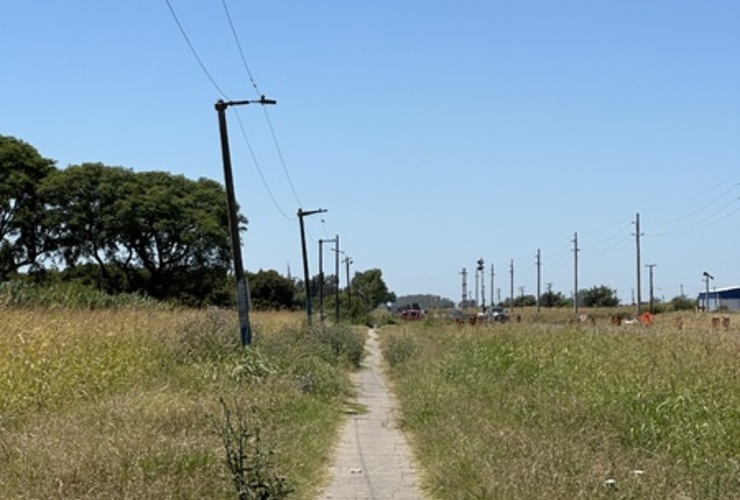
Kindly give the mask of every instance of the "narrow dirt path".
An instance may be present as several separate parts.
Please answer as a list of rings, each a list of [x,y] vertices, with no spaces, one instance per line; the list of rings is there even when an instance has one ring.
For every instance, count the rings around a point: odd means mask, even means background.
[[[366,413],[352,416],[344,426],[331,469],[331,481],[319,498],[323,500],[351,500],[355,499],[370,500],[420,500],[424,498],[418,488],[418,483],[409,448],[404,436],[395,424],[395,403],[381,368],[382,357],[375,330],[370,329],[366,346],[368,352],[364,368],[355,375],[354,379],[357,389],[357,403],[368,408]]]

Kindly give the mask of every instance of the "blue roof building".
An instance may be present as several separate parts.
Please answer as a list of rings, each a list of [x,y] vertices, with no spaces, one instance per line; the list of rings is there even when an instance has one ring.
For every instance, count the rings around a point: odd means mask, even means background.
[[[725,309],[733,311],[740,311],[740,286],[733,286],[731,287],[719,288],[709,291],[708,294],[704,292],[699,293],[698,300],[699,306],[705,310],[710,311],[721,309]]]

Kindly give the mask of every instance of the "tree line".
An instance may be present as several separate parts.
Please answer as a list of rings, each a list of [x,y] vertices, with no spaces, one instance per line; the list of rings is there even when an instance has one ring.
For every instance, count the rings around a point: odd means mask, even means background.
[[[0,281],[27,280],[42,284],[57,281],[72,281],[113,294],[135,293],[188,305],[233,305],[235,299],[231,275],[231,253],[225,190],[219,182],[205,178],[195,180],[161,171],[136,172],[131,169],[99,163],[84,163],[59,169],[53,160],[44,157],[32,146],[14,137],[0,135]],[[247,273],[254,308],[297,308],[305,301],[306,289],[303,282],[281,276],[274,270]],[[381,270],[373,269],[353,276],[357,306],[373,307],[393,297],[383,282]],[[317,277],[308,286],[309,294],[317,295]],[[247,218],[239,212],[240,231],[246,230]],[[337,277],[328,276],[326,291],[330,292]]]

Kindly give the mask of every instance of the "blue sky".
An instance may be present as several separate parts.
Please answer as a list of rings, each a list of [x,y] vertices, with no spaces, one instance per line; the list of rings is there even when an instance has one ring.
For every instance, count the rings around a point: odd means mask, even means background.
[[[169,0],[206,73],[192,53],[165,0],[4,2],[0,20],[0,134],[21,138],[63,167],[87,161],[223,180],[215,100],[255,99],[260,93],[277,100],[277,106],[231,108],[227,113],[237,198],[250,223],[242,251],[247,270],[270,269],[302,275],[297,210],[328,209],[325,214],[306,217],[311,273],[318,273],[318,240],[340,236],[340,246],[352,260],[351,273],[379,267],[389,288],[398,295],[429,293],[460,300],[462,268],[468,269],[470,293],[477,259],[485,259],[487,297],[490,292],[490,264],[494,264],[494,288],[507,297],[513,260],[515,292],[536,292],[535,254],[542,251],[541,283],[570,296],[574,284],[573,237],[578,232],[578,288],[608,285],[627,303],[636,285],[635,216],[641,213],[642,297],[648,297],[648,264],[655,264],[655,296],[669,299],[683,291],[692,297],[703,289],[702,271],[710,271],[718,288],[740,283],[740,3],[734,1],[440,1],[237,1],[225,0]],[[327,250],[323,262],[333,272],[333,255]],[[230,25],[243,51],[246,69]]]

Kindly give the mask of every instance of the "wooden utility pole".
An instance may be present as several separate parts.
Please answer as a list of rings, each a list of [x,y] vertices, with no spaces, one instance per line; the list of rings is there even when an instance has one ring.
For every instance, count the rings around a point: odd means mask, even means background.
[[[647,264],[645,265],[649,270],[649,311],[652,315],[654,312],[654,285],[653,281],[654,273],[653,269],[658,265],[656,264]]]
[[[494,268],[494,264],[491,264],[490,277],[490,305],[493,306],[494,304],[494,275],[495,277]]]
[[[484,272],[485,270],[483,257],[477,261],[477,265],[476,276],[480,274],[480,280],[481,302],[481,308],[482,312],[485,312],[486,305],[485,302],[485,277]]]
[[[512,258],[510,261],[510,308],[513,312],[514,304],[514,262]]]
[[[326,209],[320,209],[308,211],[304,211],[299,207],[297,214],[299,221],[301,241],[304,273],[304,284],[306,295],[306,304],[307,322],[311,326],[312,318],[311,291],[309,275],[309,270],[307,252],[305,237],[305,232],[303,218],[305,216],[326,212]]]
[[[351,258],[348,256],[342,261],[345,263],[346,267],[347,294],[348,310],[351,314],[351,289],[350,270],[350,266],[353,262]]]
[[[642,234],[640,230],[640,214],[636,212],[636,217],[634,222],[635,226],[636,248],[636,310],[638,317],[641,313],[641,255],[640,238]]]
[[[215,104],[218,118],[227,203],[228,219],[234,272],[236,283],[237,306],[239,325],[240,340],[243,347],[251,344],[251,328],[249,318],[249,288],[247,278],[244,272],[241,250],[240,232],[231,161],[225,112],[229,106],[253,104],[276,104],[275,100],[266,99],[263,95],[259,100],[228,101],[218,100]]]
[[[574,292],[573,296],[574,304],[574,315],[577,316],[578,314],[579,303],[578,284],[578,253],[580,249],[578,247],[578,237],[577,232],[574,235],[573,243],[574,245],[573,249],[574,255]]]
[[[339,323],[340,307],[340,301],[339,286],[340,282],[339,273],[339,255],[340,251],[339,242],[339,236],[338,233],[335,237],[336,246],[335,249],[335,275],[336,279],[335,290],[335,320],[337,325]]]
[[[467,308],[467,272],[465,268],[463,268],[460,274],[462,275],[462,289],[461,306],[462,310]]]
[[[319,292],[320,314],[320,320],[323,324],[324,317],[323,298],[323,292],[325,280],[323,269],[323,251],[322,247],[323,243],[327,243],[332,242],[336,243],[336,239],[319,239]]]
[[[536,256],[537,280],[536,304],[536,310],[539,314],[540,310],[540,306],[541,284],[541,252],[538,248]]]

